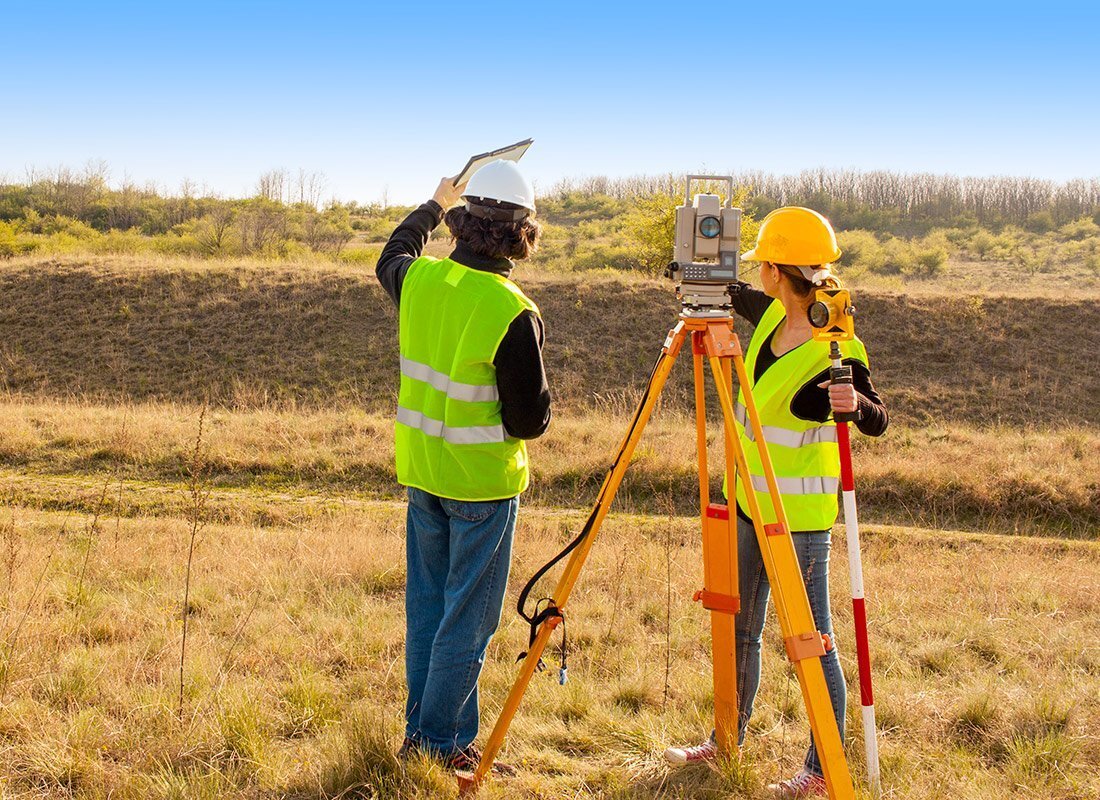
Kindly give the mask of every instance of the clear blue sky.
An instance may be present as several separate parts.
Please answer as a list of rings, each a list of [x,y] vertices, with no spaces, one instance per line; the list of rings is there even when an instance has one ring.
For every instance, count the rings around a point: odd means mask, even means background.
[[[174,190],[185,177],[229,196],[250,193],[259,174],[274,167],[324,172],[330,193],[342,199],[416,201],[429,195],[440,175],[458,169],[470,154],[532,135],[537,140],[524,164],[541,187],[567,176],[759,169],[782,174],[820,166],[975,174],[1018,174],[1063,179],[1100,175],[1100,3],[1043,2],[810,3],[482,2],[291,3],[257,2],[120,3],[12,3],[0,8],[5,32],[0,54],[0,174],[21,179],[26,168],[106,159],[116,180],[124,175]]]

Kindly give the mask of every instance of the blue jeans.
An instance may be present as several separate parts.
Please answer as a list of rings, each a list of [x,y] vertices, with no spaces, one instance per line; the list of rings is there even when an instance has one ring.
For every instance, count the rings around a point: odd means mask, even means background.
[[[739,589],[742,606],[735,623],[737,656],[737,673],[739,708],[739,745],[743,740],[759,686],[761,669],[761,644],[770,594],[770,587],[753,525],[738,517]],[[830,697],[842,741],[845,731],[846,685],[833,635],[828,588],[828,571],[830,547],[830,530],[792,534],[796,552],[803,575],[815,623],[819,631],[833,639],[834,647],[821,660]],[[820,777],[822,770],[812,735],[803,768]]]
[[[406,736],[438,754],[447,754],[470,746],[478,732],[479,713],[477,684],[489,642],[499,623],[511,560],[512,544],[520,498],[488,502],[469,502],[444,499],[410,486],[407,519],[406,664],[408,695],[406,707]]]

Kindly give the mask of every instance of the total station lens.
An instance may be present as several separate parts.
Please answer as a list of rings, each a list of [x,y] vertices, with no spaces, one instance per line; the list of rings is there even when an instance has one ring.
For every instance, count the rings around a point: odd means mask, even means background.
[[[721,231],[721,227],[720,220],[716,217],[712,216],[702,217],[699,223],[699,232],[702,237],[710,239],[718,237]]]

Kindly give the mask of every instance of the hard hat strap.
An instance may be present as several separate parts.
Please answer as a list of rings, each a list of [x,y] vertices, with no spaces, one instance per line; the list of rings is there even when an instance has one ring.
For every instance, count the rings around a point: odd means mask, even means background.
[[[493,221],[502,221],[517,222],[522,220],[531,214],[530,210],[521,207],[516,209],[495,207],[476,203],[467,198],[465,208],[472,216]]]

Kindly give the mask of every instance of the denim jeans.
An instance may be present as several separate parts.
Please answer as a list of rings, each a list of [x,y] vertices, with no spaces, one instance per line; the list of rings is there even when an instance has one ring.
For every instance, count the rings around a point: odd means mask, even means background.
[[[770,587],[753,525],[738,517],[739,586],[742,609],[736,618],[737,675],[739,706],[739,745],[743,740],[759,686],[761,669],[761,644],[770,594]],[[821,660],[830,697],[842,741],[845,731],[846,685],[833,635],[828,588],[828,572],[830,545],[830,530],[793,534],[796,553],[803,575],[815,623],[819,631],[833,639],[834,647]],[[823,775],[811,733],[809,748],[804,761],[804,769],[815,775]]]
[[[488,502],[469,502],[445,499],[410,486],[407,519],[406,662],[408,697],[406,708],[406,736],[433,751],[446,755],[471,745],[478,732],[479,713],[477,685],[487,646],[499,623],[511,561],[512,544],[520,498]]]

